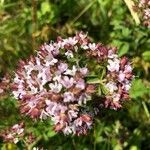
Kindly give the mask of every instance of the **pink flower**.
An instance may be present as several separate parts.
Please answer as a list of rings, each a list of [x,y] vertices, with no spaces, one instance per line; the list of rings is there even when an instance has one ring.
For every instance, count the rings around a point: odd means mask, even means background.
[[[66,102],[71,102],[75,101],[75,98],[73,93],[69,92],[65,92],[64,95],[64,97],[63,101]]]
[[[4,92],[4,91],[1,87],[0,90],[0,94]]]
[[[60,83],[56,82],[54,84],[52,83],[49,84],[49,86],[52,92],[57,93],[59,93],[61,91],[62,87],[62,85]]]
[[[81,74],[85,76],[86,75],[88,74],[88,70],[85,66],[84,68],[80,68],[80,70]]]
[[[72,120],[73,118],[77,118],[78,116],[78,112],[73,110],[69,110],[68,113],[69,119]]]
[[[59,71],[62,73],[68,69],[68,65],[65,63],[60,63],[60,65],[58,67]]]
[[[75,125],[76,127],[77,125],[77,127],[82,125],[83,122],[81,118],[78,118],[74,121]]]
[[[121,96],[120,94],[114,94],[113,97],[112,97],[114,102],[118,102],[120,100]]]
[[[116,83],[115,83],[111,81],[106,84],[106,88],[108,88],[110,92],[111,93],[112,93],[118,89]]]
[[[119,66],[120,61],[118,59],[114,59],[114,60],[109,59],[108,61],[109,65],[107,65],[108,70],[112,72],[117,71],[118,73],[119,69],[120,65]]]
[[[45,66],[48,66],[46,67],[51,66],[52,66],[59,61],[53,57],[52,54],[48,54],[45,59]]]
[[[118,78],[119,81],[121,82],[125,80],[125,75],[126,77],[125,73],[124,73],[120,71]]]
[[[70,79],[68,76],[64,76],[64,77],[61,81],[62,85],[66,88],[68,88],[72,87],[74,83],[74,79],[71,77]]]
[[[83,90],[84,88],[85,90],[85,81],[83,79],[79,79],[79,81],[77,81],[76,86],[78,88]]]
[[[81,32],[78,34],[81,39],[84,40],[87,36],[87,34],[85,34]]]
[[[129,91],[129,90],[131,87],[131,82],[130,84],[127,80],[125,84],[124,82],[123,89],[124,87],[125,91]]]
[[[64,134],[67,135],[71,134],[73,132],[72,129],[73,127],[68,126],[64,128],[63,131]]]
[[[124,72],[127,73],[132,72],[132,67],[128,64],[129,65],[125,65],[125,69]]]
[[[45,44],[44,46],[46,50],[50,53],[51,53],[54,48],[55,47],[51,44],[47,45],[49,44]]]
[[[65,44],[69,44],[73,46],[78,42],[75,38],[76,37],[71,38],[70,36],[68,39],[64,39],[64,42]]]
[[[119,56],[115,54],[113,50],[109,50],[108,53],[108,58],[109,58],[113,59],[118,57]]]

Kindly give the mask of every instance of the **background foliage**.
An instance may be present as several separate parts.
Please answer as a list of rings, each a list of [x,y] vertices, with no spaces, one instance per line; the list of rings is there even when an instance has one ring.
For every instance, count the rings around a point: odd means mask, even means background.
[[[150,149],[150,98],[149,100],[150,92],[149,74],[150,64],[150,30],[141,24],[137,25],[132,17],[128,8],[123,0],[53,0],[0,0],[0,78],[6,73],[12,74],[16,66],[17,62],[20,58],[26,58],[35,51],[39,47],[41,43],[55,39],[59,35],[66,37],[75,33],[81,30],[89,33],[89,36],[95,41],[100,41],[105,44],[113,45],[118,47],[120,56],[126,55],[131,58],[134,68],[134,72],[136,76],[130,93],[132,100],[125,105],[123,109],[118,111],[101,109],[101,113],[96,119],[94,127],[87,136],[76,137],[66,136],[59,134],[55,134],[50,127],[49,121],[35,123],[26,117],[28,130],[33,132],[38,137],[39,137],[34,146],[43,147],[44,149],[57,150],[73,150],[87,150],[98,149],[105,150],[109,149],[118,150],[126,149],[133,150],[146,150]],[[19,111],[17,108],[17,102],[9,96],[0,98],[0,130],[10,126],[16,123],[22,119],[19,115]],[[24,149],[20,142],[17,146],[10,143],[4,144],[0,139],[0,149],[4,150],[8,149],[12,150],[19,149]]]

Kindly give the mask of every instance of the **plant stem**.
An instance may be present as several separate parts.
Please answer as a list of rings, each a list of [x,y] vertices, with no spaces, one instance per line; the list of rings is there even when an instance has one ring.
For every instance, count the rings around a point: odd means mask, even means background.
[[[36,140],[36,141],[31,144],[27,147],[27,150],[32,150],[35,145],[42,139],[42,136],[39,136]]]
[[[92,0],[91,3],[90,3],[77,15],[70,24],[72,25],[73,24],[87,11],[95,2],[95,0]]]
[[[131,14],[137,25],[141,24],[140,23],[140,20],[137,13],[133,10],[133,6],[135,6],[134,2],[131,0],[124,0],[124,1],[126,4]]]

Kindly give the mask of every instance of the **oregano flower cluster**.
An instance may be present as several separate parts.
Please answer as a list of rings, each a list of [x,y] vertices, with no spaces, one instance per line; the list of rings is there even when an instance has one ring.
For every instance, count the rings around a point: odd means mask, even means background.
[[[20,141],[24,135],[24,124],[22,123],[18,123],[20,124],[16,124],[11,127],[11,128],[6,130],[2,135],[2,136],[6,142],[7,141],[12,142],[16,144],[16,142],[17,144],[19,140]]]
[[[65,39],[58,37],[56,42],[52,42],[49,44],[45,44],[40,47],[35,56],[32,56],[26,61],[21,60],[15,74],[12,86],[12,92],[15,98],[18,99],[20,106],[20,110],[22,114],[29,116],[35,120],[40,119],[45,120],[43,119],[51,118],[56,132],[62,132],[65,134],[72,134],[76,135],[87,134],[88,129],[92,128],[93,121],[94,117],[101,107],[109,108],[117,110],[122,107],[123,102],[129,99],[129,91],[133,77],[132,68],[130,63],[126,57],[120,58],[117,54],[117,49],[115,48],[105,46],[100,43],[97,44],[92,42],[87,36],[88,35],[81,32],[72,37],[70,37]],[[94,105],[95,100],[97,105]]]
[[[21,123],[16,124],[2,132],[1,135],[5,142],[13,143],[16,144],[20,141],[21,141],[25,143],[27,144],[25,145],[28,145],[34,142],[36,138],[37,137],[33,136],[32,132],[28,132],[27,134],[26,130],[26,127],[24,122],[19,122]]]

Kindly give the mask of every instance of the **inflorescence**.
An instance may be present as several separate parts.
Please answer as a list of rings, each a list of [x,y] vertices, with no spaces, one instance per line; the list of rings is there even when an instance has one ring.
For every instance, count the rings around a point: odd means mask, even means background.
[[[12,89],[14,97],[19,100],[21,113],[29,116],[35,120],[39,118],[43,120],[50,117],[54,125],[54,130],[57,132],[61,131],[65,134],[77,134],[75,135],[87,134],[88,129],[92,127],[94,115],[102,106],[106,108],[111,108],[116,110],[122,107],[123,102],[129,99],[129,91],[133,77],[132,68],[130,63],[126,57],[119,58],[117,54],[117,49],[105,46],[99,43],[93,43],[88,39],[87,35],[81,32],[72,37],[64,39],[58,37],[57,41],[42,45],[35,56],[31,56],[27,61],[20,61],[18,69],[16,70],[13,82]],[[94,106],[92,101],[97,101],[98,105]]]

